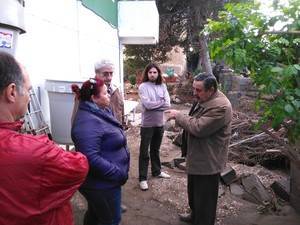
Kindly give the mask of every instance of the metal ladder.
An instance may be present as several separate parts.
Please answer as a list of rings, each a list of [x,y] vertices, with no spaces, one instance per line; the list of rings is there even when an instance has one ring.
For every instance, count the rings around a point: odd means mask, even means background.
[[[27,113],[25,114],[24,121],[24,125],[23,132],[28,133],[35,135],[38,135],[45,134],[50,138],[48,139],[52,140],[52,138],[49,126],[45,121],[41,108],[39,101],[34,90],[32,88],[30,91],[30,102],[29,104]]]

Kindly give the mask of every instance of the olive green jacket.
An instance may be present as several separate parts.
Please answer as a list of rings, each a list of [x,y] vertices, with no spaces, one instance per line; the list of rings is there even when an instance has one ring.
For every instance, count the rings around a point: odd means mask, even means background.
[[[232,107],[226,96],[222,92],[218,91],[207,101],[198,105],[195,108],[194,106],[188,116],[180,113],[176,117],[176,123],[184,129],[185,137],[184,136],[182,146],[186,146],[187,150],[186,161],[187,173],[194,175],[208,175],[220,173],[226,165],[228,150],[231,134]]]
[[[110,106],[115,116],[122,126],[123,124],[124,126],[124,102],[123,97],[120,91],[116,86],[112,85],[112,93],[110,99]]]

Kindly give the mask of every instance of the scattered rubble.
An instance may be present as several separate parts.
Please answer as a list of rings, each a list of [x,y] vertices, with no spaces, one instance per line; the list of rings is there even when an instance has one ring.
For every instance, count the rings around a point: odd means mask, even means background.
[[[254,110],[254,100],[246,94],[239,97],[239,107],[235,108],[232,125],[232,137],[229,152],[229,161],[227,170],[224,170],[221,175],[223,183],[220,187],[217,215],[217,224],[221,225],[224,218],[237,215],[241,209],[250,204],[257,205],[257,213],[278,213],[285,205],[284,200],[289,200],[283,195],[289,192],[287,187],[282,187],[279,182],[283,179],[288,180],[287,172],[289,168],[289,161],[284,154],[284,147],[272,139],[269,135],[262,131],[256,130],[254,124],[259,119],[259,115]],[[174,207],[180,214],[188,211],[188,206],[186,189],[185,160],[181,156],[179,145],[181,144],[180,135],[181,130],[177,127],[174,122],[168,121],[165,127],[165,138],[162,145],[161,152],[163,169],[169,170],[172,175],[169,180],[153,179],[149,180],[150,189],[153,190],[153,197],[162,204],[170,207]],[[172,106],[187,114],[191,106],[192,96],[190,85],[191,81],[186,81],[178,86],[172,99],[179,99],[186,104],[175,104]],[[276,131],[276,135],[284,136],[284,130]],[[287,191],[283,194],[277,193]],[[244,85],[248,85],[247,81]]]
[[[242,177],[241,179],[241,183],[246,192],[249,196],[250,197],[249,201],[252,201],[257,204],[263,204],[268,202],[272,202],[272,197],[269,193],[265,187],[261,182],[259,178],[255,175],[254,174],[250,174],[250,175]]]

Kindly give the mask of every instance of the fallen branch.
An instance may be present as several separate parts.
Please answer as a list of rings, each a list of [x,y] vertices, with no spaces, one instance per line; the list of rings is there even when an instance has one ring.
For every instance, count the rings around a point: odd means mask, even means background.
[[[264,152],[269,153],[280,153],[283,151],[280,149],[268,149]]]
[[[229,145],[229,148],[233,147],[237,145],[239,145],[243,143],[257,139],[260,137],[263,137],[267,135],[265,134],[267,133],[263,132],[262,133],[255,135],[249,138],[247,138],[243,140],[239,141]]]
[[[240,122],[238,123],[232,124],[232,130],[239,129],[248,125],[250,124],[247,122]]]
[[[281,138],[277,135],[270,131],[274,129],[269,130],[265,128],[262,128],[263,131],[271,137],[278,143],[284,146],[283,150],[282,151],[285,155],[289,157],[290,160],[295,162],[295,163],[300,169],[300,159],[299,152],[298,154],[294,148],[293,150],[293,147],[285,142],[283,138]]]

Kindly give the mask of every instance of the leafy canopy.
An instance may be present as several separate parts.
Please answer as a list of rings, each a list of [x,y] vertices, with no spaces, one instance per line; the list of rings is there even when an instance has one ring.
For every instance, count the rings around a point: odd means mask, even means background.
[[[272,101],[259,100],[258,105],[264,112],[261,123],[271,122],[274,128],[290,120],[288,126],[289,141],[294,142],[300,138],[300,31],[300,0],[289,0],[289,5],[282,5],[278,0],[274,2],[273,7],[280,13],[272,17],[268,17],[259,11],[259,4],[252,1],[248,1],[241,3],[229,3],[225,4],[225,9],[219,12],[219,16],[217,20],[210,20],[206,26],[204,32],[208,33],[212,39],[209,44],[210,52],[211,57],[216,60],[223,60],[235,70],[238,72],[246,67],[250,70],[251,76],[258,88],[261,94],[272,96]],[[276,22],[284,25],[281,30],[274,32],[270,31]]]

